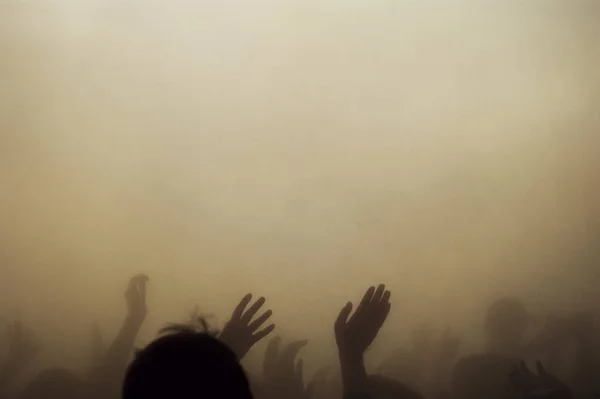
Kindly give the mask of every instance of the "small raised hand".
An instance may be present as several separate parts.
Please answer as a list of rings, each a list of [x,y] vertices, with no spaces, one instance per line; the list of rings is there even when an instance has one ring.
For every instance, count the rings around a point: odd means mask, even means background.
[[[146,287],[149,277],[144,274],[138,274],[130,279],[127,290],[125,294],[127,304],[128,312],[127,318],[141,324],[145,319],[147,314],[146,297]]]
[[[391,307],[390,301],[391,292],[385,289],[385,285],[381,284],[377,288],[371,287],[367,290],[353,315],[350,316],[353,306],[351,302],[347,303],[340,312],[334,325],[334,329],[341,369],[344,397],[368,397],[368,385],[367,374],[364,362],[364,354],[378,334],[388,315]]]
[[[391,292],[385,289],[385,285],[381,284],[376,289],[373,285],[366,292],[353,315],[349,317],[353,307],[352,303],[348,302],[340,312],[334,327],[336,340],[338,347],[341,352],[352,353],[358,355],[363,355],[376,337],[379,331],[383,325],[389,313],[391,307],[390,300]]]
[[[307,345],[308,341],[304,340],[292,342],[280,351],[281,338],[275,337],[268,344],[263,365],[263,369],[266,381],[265,388],[265,394],[267,398],[272,399],[284,398],[295,399],[308,399],[312,396],[313,390],[312,383],[305,386],[303,374],[303,360],[301,359],[296,362],[297,355],[301,349]]]
[[[229,322],[225,326],[218,337],[224,342],[235,352],[239,359],[242,359],[254,345],[272,332],[276,325],[271,324],[261,330],[262,327],[272,315],[272,311],[268,310],[253,321],[251,321],[267,300],[263,297],[260,298],[246,310],[252,299],[252,294],[246,294],[236,307]]]

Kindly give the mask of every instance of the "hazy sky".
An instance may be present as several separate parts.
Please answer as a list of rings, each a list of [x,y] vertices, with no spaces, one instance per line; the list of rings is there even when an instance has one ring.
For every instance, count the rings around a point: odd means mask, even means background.
[[[332,318],[346,300],[357,297],[365,286],[384,281],[393,289],[395,311],[389,323],[395,328],[444,315],[437,327],[450,323],[466,328],[481,322],[474,318],[496,294],[526,296],[532,307],[590,307],[594,296],[587,291],[597,255],[598,188],[599,69],[598,8],[594,1],[442,1],[292,0],[164,1],[0,0],[0,199],[1,319],[20,317],[55,332],[66,314],[78,315],[71,334],[78,337],[90,320],[119,320],[126,277],[141,270],[150,274],[151,316],[146,337],[165,320],[184,316],[194,302],[223,317],[246,291],[268,296],[282,331],[329,339]]]

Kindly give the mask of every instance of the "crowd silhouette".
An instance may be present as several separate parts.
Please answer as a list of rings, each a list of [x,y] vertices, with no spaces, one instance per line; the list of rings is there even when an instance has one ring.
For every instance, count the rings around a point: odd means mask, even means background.
[[[600,336],[595,329],[593,315],[573,314],[567,317],[549,316],[545,327],[528,343],[524,338],[528,314],[523,302],[512,298],[500,298],[489,307],[484,324],[486,334],[485,351],[458,358],[461,339],[449,329],[433,340],[425,327],[415,329],[409,350],[393,348],[375,371],[366,369],[365,358],[369,348],[383,327],[392,308],[392,294],[383,284],[369,287],[359,302],[348,302],[340,308],[338,317],[330,323],[338,350],[338,365],[321,367],[310,379],[303,374],[303,360],[298,358],[300,352],[308,343],[307,339],[284,343],[276,333],[276,326],[269,322],[272,310],[264,310],[267,299],[246,294],[233,311],[229,320],[219,331],[195,310],[188,323],[170,324],[158,332],[158,338],[142,349],[134,349],[135,340],[146,318],[146,287],[150,278],[142,274],[131,278],[126,292],[127,316],[117,335],[108,347],[104,347],[97,326],[92,335],[92,363],[89,371],[77,373],[66,369],[54,368],[41,371],[21,387],[15,387],[18,375],[35,359],[41,348],[31,331],[19,322],[11,323],[7,329],[10,350],[0,374],[2,398],[39,399],[68,399],[91,398],[104,399],[197,398],[320,399],[330,398],[413,399],[425,398],[440,399],[546,399],[593,398],[600,389],[595,357],[596,345]],[[550,371],[560,369],[561,357],[559,348],[567,341],[576,342],[576,362],[568,374],[557,376]],[[245,370],[240,362],[260,340],[268,340],[261,370]]]
[[[25,272],[5,273],[7,295],[36,308],[36,297],[22,289],[31,277],[47,299],[55,292],[42,286],[48,276],[63,273],[72,281],[84,274],[76,265],[92,260],[95,277],[119,273],[119,266],[147,262],[147,271],[122,282],[125,316],[109,340],[93,320],[84,366],[38,368],[45,353],[56,354],[42,328],[20,313],[6,327],[6,353],[0,353],[0,399],[600,399],[600,327],[596,314],[579,312],[566,303],[567,312],[541,314],[532,328],[529,298],[499,297],[480,305],[482,342],[472,343],[475,333],[419,310],[448,311],[450,320],[496,293],[495,276],[522,292],[532,287],[508,275],[525,263],[528,277],[547,269],[593,265],[563,290],[594,283],[597,241],[579,253],[588,232],[597,233],[597,144],[600,43],[594,2],[441,2],[395,1],[369,2],[262,2],[78,1],[24,1],[0,0],[0,35],[2,86],[2,188],[0,217],[16,215],[2,228],[3,261]],[[317,364],[307,353],[315,344],[290,321],[273,323],[279,308],[271,301],[289,286],[290,279],[264,297],[251,286],[243,288],[223,323],[217,323],[197,307],[186,321],[175,316],[160,321],[161,329],[150,329],[148,313],[159,318],[180,303],[175,300],[153,313],[150,288],[162,285],[158,273],[183,290],[179,274],[161,269],[166,258],[181,266],[222,258],[224,288],[217,284],[202,295],[227,292],[257,270],[256,284],[265,284],[288,272],[279,261],[307,265],[300,286],[334,284],[337,297],[350,275],[318,274],[318,268],[351,263],[353,284],[358,275],[394,276],[394,281],[364,281],[363,296],[343,298],[331,320],[308,320],[335,343],[335,357]],[[84,292],[87,287],[68,288],[37,314],[66,303],[52,322],[62,328],[74,319],[64,308],[83,312],[65,292]],[[477,290],[464,290],[464,304],[437,306],[470,277],[487,279]],[[388,320],[412,307],[396,284],[406,274],[415,316],[404,324]],[[197,251],[197,242],[208,236],[215,251]],[[407,272],[394,269],[399,257],[417,266]],[[437,281],[421,296],[421,276],[434,277]],[[236,273],[237,262],[248,254],[248,274]],[[363,260],[383,266],[375,273],[363,272]],[[105,260],[117,252],[122,263],[105,268]],[[446,261],[458,272],[427,268]],[[553,287],[562,286],[559,274],[546,273]],[[149,343],[141,345],[142,327],[153,334]],[[553,297],[536,303],[546,307],[563,300]],[[303,296],[285,306],[307,305]],[[381,337],[391,327],[397,328],[391,338]],[[85,291],[82,302],[99,298]],[[489,268],[473,277],[475,268]]]

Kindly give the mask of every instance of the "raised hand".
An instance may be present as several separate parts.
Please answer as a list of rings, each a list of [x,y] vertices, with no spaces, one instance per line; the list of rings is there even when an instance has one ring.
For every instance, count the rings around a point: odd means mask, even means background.
[[[125,295],[127,306],[127,315],[125,320],[119,331],[111,344],[107,348],[103,357],[97,366],[93,368],[92,372],[89,378],[89,383],[97,394],[98,397],[119,397],[119,390],[127,365],[134,350],[134,342],[142,326],[147,314],[146,299],[146,286],[149,279],[147,275],[143,274],[138,274],[130,279],[128,285]]]
[[[138,274],[130,279],[125,295],[128,311],[128,319],[141,323],[145,320],[147,314],[146,297],[146,285],[149,280],[148,276],[144,274]]]
[[[391,293],[385,289],[385,285],[381,284],[376,288],[370,286],[353,315],[349,318],[353,305],[349,301],[340,312],[335,323],[334,328],[342,375],[344,397],[367,395],[368,389],[367,373],[364,362],[364,354],[374,340],[387,317],[391,306],[389,301]]]
[[[9,347],[9,363],[14,367],[22,367],[35,359],[39,352],[40,346],[35,340],[32,333],[21,324],[20,320],[7,325],[7,331]]]
[[[303,360],[301,359],[296,362],[296,358],[300,350],[307,345],[308,341],[304,340],[292,342],[281,351],[279,351],[281,340],[276,337],[270,341],[266,351],[263,366],[266,381],[264,394],[270,399],[286,398],[293,399],[308,399],[312,396],[313,388],[312,383],[305,387],[303,375]]]
[[[391,306],[389,300],[391,295],[390,291],[385,289],[385,285],[381,284],[376,288],[372,286],[367,290],[360,303],[353,315],[349,318],[353,305],[349,301],[340,312],[334,327],[337,345],[340,352],[349,353],[362,356],[374,340],[385,321],[389,313]]]
[[[543,399],[570,399],[572,395],[569,387],[554,376],[546,372],[540,361],[536,363],[538,375],[531,372],[525,363],[523,361],[515,367],[509,378],[509,390],[507,395],[509,399],[532,399],[536,398]]]
[[[235,352],[239,359],[242,359],[253,346],[273,331],[275,325],[271,324],[261,330],[259,330],[267,321],[273,313],[269,309],[253,321],[253,318],[261,308],[266,301],[264,297],[259,298],[255,303],[246,310],[252,299],[252,294],[248,293],[240,302],[236,307],[229,322],[225,325],[219,337],[224,342]]]

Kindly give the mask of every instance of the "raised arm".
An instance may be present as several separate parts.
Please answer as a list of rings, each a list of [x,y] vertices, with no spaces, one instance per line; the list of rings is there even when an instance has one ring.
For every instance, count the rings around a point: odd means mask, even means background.
[[[127,366],[133,353],[135,339],[146,317],[147,312],[146,303],[146,285],[149,279],[145,274],[139,274],[130,279],[127,290],[125,294],[128,312],[122,326],[117,335],[107,350],[100,364],[94,370],[91,380],[91,389],[101,397],[106,398],[118,397],[119,388]]]
[[[344,398],[359,398],[368,397],[367,374],[364,363],[364,354],[378,334],[388,315],[391,307],[390,300],[391,292],[385,289],[385,285],[381,284],[377,288],[371,287],[367,290],[356,310],[352,316],[350,316],[354,305],[349,301],[340,312],[334,326],[336,340],[341,368]]]

